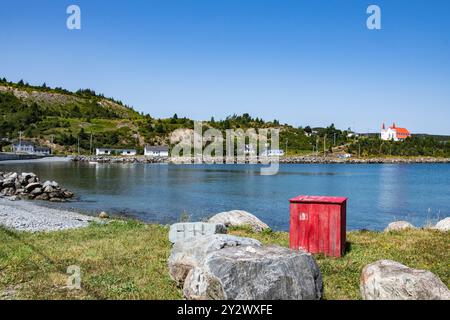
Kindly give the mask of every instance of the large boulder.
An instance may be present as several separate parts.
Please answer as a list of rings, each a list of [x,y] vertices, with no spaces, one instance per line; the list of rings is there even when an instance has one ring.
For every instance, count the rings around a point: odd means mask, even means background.
[[[219,213],[210,218],[208,221],[214,223],[221,223],[228,227],[239,227],[246,226],[251,227],[254,232],[260,232],[266,229],[269,229],[269,226],[252,214],[248,212],[240,210],[233,210],[231,211]]]
[[[205,257],[202,265],[194,268],[190,271],[185,281],[183,292],[186,299],[201,300],[212,299],[235,300],[313,300],[322,298],[322,277],[318,266],[311,254],[301,251],[296,251],[277,246],[262,247],[258,246],[238,246],[236,247],[228,247],[210,254]]]
[[[446,285],[435,275],[429,271],[423,270],[413,269],[394,261],[388,260],[380,260],[365,267],[362,272],[361,278],[360,289],[363,299],[368,300],[444,300],[450,299],[450,292]]]
[[[169,271],[172,279],[176,281],[179,286],[182,286],[187,275],[192,268],[201,266],[206,256],[211,253],[229,247],[246,246],[250,245],[255,246],[261,246],[260,242],[254,239],[222,234],[216,234],[197,238],[190,241],[180,241],[175,243],[173,247],[168,261]]]
[[[390,223],[385,229],[384,232],[399,231],[405,230],[408,229],[415,229],[415,227],[410,223],[406,221],[398,221]]]
[[[444,219],[439,221],[439,222],[432,228],[443,232],[447,232],[450,231],[450,217],[448,217]]]

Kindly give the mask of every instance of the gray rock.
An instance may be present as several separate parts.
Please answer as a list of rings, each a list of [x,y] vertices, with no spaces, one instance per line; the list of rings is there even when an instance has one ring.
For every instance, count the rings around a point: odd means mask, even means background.
[[[185,298],[197,300],[214,299],[237,300],[313,300],[322,298],[322,277],[318,266],[311,254],[301,251],[294,251],[287,248],[276,246],[261,247],[255,246],[240,246],[226,248],[212,253],[206,256],[202,265],[191,270],[186,278],[183,290]]]
[[[50,200],[48,201],[53,202],[63,202],[63,199],[59,198],[50,198]]]
[[[46,188],[44,187],[49,187],[58,188],[59,186],[57,182],[53,181],[48,181],[44,182],[43,187]]]
[[[210,218],[208,222],[215,223],[221,223],[228,227],[238,227],[247,226],[251,227],[254,232],[260,232],[266,229],[269,229],[269,226],[252,214],[248,212],[240,210],[233,210],[231,211],[219,213]]]
[[[37,182],[32,182],[34,183],[28,183],[30,184],[26,185],[25,190],[26,188],[27,192],[31,192],[32,191],[36,188],[42,188],[42,185],[41,184]]]
[[[36,196],[35,200],[38,200],[45,201],[49,200],[49,198],[48,194],[44,193],[41,194],[37,196]]]
[[[7,178],[2,181],[2,188],[10,188],[14,187],[15,189],[15,186],[16,180],[11,178]]]
[[[55,192],[56,191],[54,187],[53,189],[53,187],[49,185],[45,186],[44,184],[43,188],[44,186],[44,192],[49,193]]]
[[[15,189],[11,187],[7,187],[7,188],[2,189],[0,193],[0,196],[4,196],[9,197],[13,196],[15,192]]]
[[[362,272],[360,287],[362,298],[366,300],[444,300],[450,299],[450,292],[446,285],[435,275],[429,271],[423,270],[413,269],[394,261],[388,260],[380,260],[365,267]]]
[[[35,188],[31,193],[32,195],[37,196],[43,193],[43,192],[42,188]]]
[[[104,219],[109,219],[109,215],[105,212],[103,211],[99,214],[99,218]]]
[[[384,232],[399,231],[409,229],[415,229],[415,227],[410,223],[406,221],[397,221],[391,223],[385,228]]]
[[[224,234],[227,232],[226,228],[223,224],[217,223],[211,223],[196,222],[192,223],[178,223],[174,224],[170,227],[169,234],[169,241],[173,243],[180,241],[187,241],[193,238],[211,235],[216,234]]]
[[[448,217],[444,219],[439,221],[439,222],[432,228],[443,232],[447,232],[450,231],[450,217]]]
[[[180,241],[175,243],[172,249],[168,262],[169,272],[173,280],[175,280],[179,286],[182,286],[187,275],[193,268],[202,265],[205,256],[215,251],[221,250],[229,247],[246,246],[250,245],[255,246],[261,246],[260,242],[254,239],[222,234],[216,234],[194,239],[191,241]]]

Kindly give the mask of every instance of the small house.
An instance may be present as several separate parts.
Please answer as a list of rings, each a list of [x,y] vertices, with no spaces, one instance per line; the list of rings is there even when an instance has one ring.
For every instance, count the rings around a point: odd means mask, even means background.
[[[106,155],[125,156],[135,156],[137,153],[138,152],[134,149],[122,149],[102,148],[96,148],[96,155]]]
[[[12,151],[16,153],[24,153],[31,154],[47,156],[45,155],[51,155],[51,149],[47,147],[37,146],[32,142],[30,141],[19,141],[12,144]]]
[[[145,156],[156,157],[168,157],[169,155],[169,147],[167,146],[147,146],[149,145],[145,146],[144,153]]]

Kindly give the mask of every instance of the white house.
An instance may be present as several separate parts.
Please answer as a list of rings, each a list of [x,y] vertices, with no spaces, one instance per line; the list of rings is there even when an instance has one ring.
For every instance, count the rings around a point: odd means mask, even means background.
[[[144,154],[145,156],[158,157],[168,157],[169,155],[169,147],[167,146],[150,146],[146,145],[144,149]]]
[[[101,148],[96,148],[96,155],[116,155],[129,156],[133,156],[137,154],[137,151],[134,149],[121,149]]]
[[[284,156],[284,150],[278,149],[269,149],[261,152],[261,156]]]
[[[403,128],[397,127],[395,123],[390,127],[386,129],[384,122],[382,125],[381,134],[381,139],[387,141],[402,141],[411,136],[410,132],[405,128]]]
[[[51,149],[47,147],[36,146],[35,144],[29,141],[20,141],[12,144],[12,151],[18,153],[23,153],[41,155],[50,155],[51,153]]]

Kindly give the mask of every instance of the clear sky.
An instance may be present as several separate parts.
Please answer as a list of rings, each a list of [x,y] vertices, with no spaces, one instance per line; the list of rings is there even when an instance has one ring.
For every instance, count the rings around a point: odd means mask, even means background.
[[[153,0],[113,1],[89,0],[75,1],[58,0],[28,1],[2,1],[0,9],[0,76],[16,81],[23,79],[31,83],[65,87],[71,90],[90,88],[118,99],[156,117],[168,117],[175,113],[195,119],[223,118],[227,115],[246,112],[268,120],[275,119],[295,125],[325,126],[333,122],[339,129],[351,127],[361,132],[377,131],[383,121],[407,127],[413,132],[450,134],[450,1],[397,0],[393,1],[325,0]],[[66,29],[66,9],[71,3],[81,7],[82,30]],[[382,14],[382,30],[368,30],[366,9],[371,4],[380,5]]]

